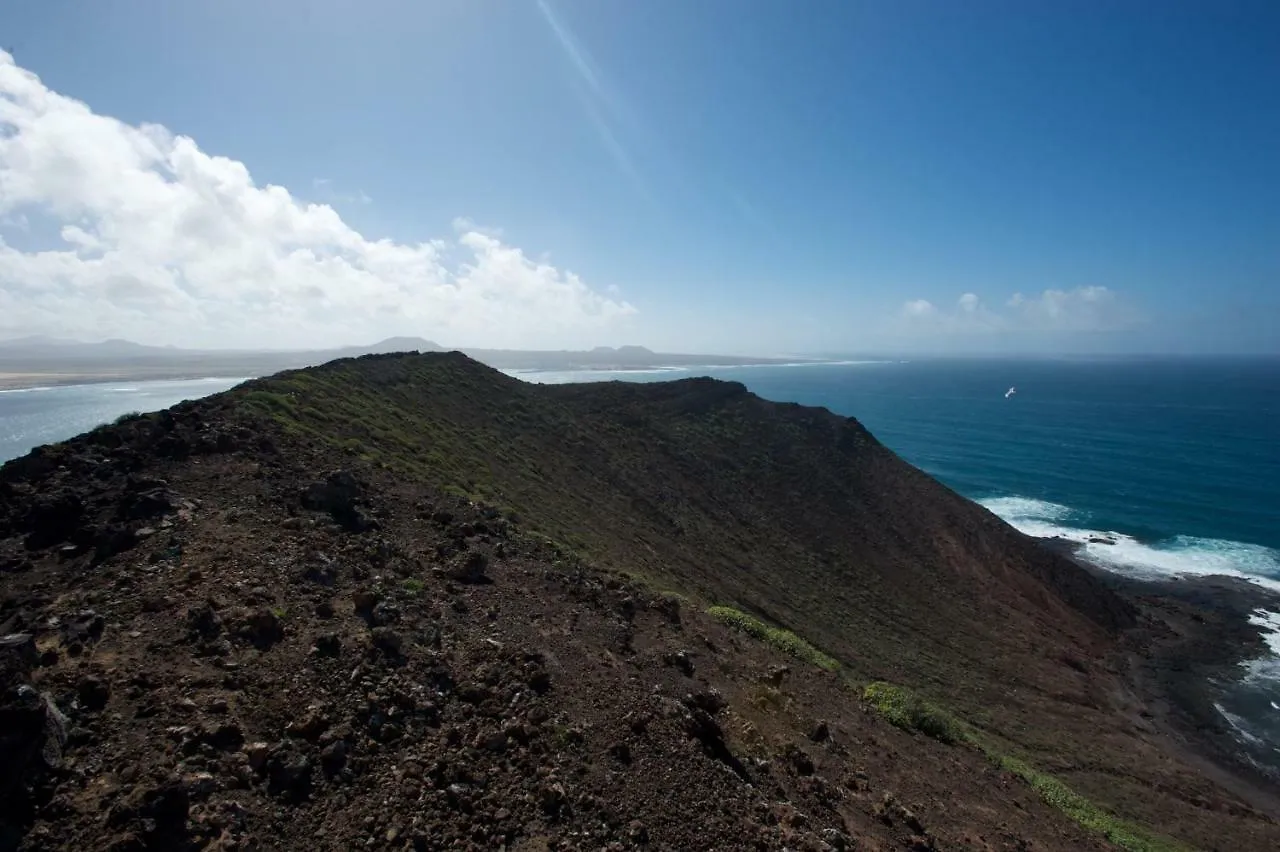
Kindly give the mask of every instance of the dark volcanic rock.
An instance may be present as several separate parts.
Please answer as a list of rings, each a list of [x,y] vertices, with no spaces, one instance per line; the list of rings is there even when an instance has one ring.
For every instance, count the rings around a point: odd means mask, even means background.
[[[62,767],[64,749],[67,743],[67,719],[48,696],[22,681],[22,673],[9,670],[4,673],[5,678],[0,695],[0,838],[15,831],[16,824],[25,820],[32,793],[50,777],[50,773]]]
[[[486,552],[479,550],[467,550],[451,559],[443,570],[443,574],[448,578],[459,582],[471,584],[485,583],[489,579],[487,574],[490,558]]]
[[[30,503],[25,513],[21,515],[17,528],[21,532],[27,532],[26,545],[29,549],[45,548],[66,540],[78,529],[85,511],[85,505],[80,495],[65,488],[50,493],[37,496]]]
[[[377,529],[377,524],[360,505],[364,495],[364,489],[352,473],[344,470],[331,472],[324,481],[310,484],[302,491],[301,502],[304,508],[327,512],[340,524],[354,533]]]
[[[110,687],[104,680],[95,676],[86,676],[77,685],[77,700],[82,707],[94,711],[102,710],[110,699]]]

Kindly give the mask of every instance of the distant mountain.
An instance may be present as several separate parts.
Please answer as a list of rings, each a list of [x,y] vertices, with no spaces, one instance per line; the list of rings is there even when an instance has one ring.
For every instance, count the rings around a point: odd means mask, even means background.
[[[432,341],[417,337],[398,336],[385,339],[368,346],[359,346],[343,347],[337,350],[315,350],[321,352],[331,352],[335,355],[341,353],[342,357],[369,354],[388,354],[398,352],[441,352],[449,350]]]
[[[590,351],[594,354],[605,355],[621,355],[625,357],[641,357],[654,355],[655,353],[645,347],[636,345],[625,345],[617,348],[606,346],[597,346]]]
[[[51,355],[64,354],[79,357],[86,355],[109,356],[133,356],[148,354],[160,355],[180,351],[173,347],[161,347],[141,344],[123,339],[115,338],[97,342],[87,342],[66,338],[60,338],[38,335],[0,340],[0,352],[9,353],[21,352]]]

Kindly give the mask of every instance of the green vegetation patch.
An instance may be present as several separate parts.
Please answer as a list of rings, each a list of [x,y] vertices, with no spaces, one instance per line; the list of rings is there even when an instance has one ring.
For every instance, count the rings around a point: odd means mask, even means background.
[[[996,759],[1001,768],[1020,777],[1036,790],[1047,803],[1060,810],[1087,829],[1103,834],[1109,841],[1130,852],[1190,852],[1190,847],[1153,834],[1137,824],[1116,817],[1100,809],[1087,799],[1072,790],[1060,780],[1037,770],[1017,758],[1003,756]]]
[[[760,640],[788,654],[828,671],[837,671],[840,667],[838,661],[818,649],[797,635],[785,629],[773,627],[747,614],[733,608],[724,606],[713,606],[706,612],[720,622]]]
[[[916,731],[947,744],[973,743],[973,736],[962,722],[947,712],[924,700],[909,689],[884,682],[873,682],[863,689],[863,697],[891,724],[908,731]]]
[[[874,682],[864,688],[863,696],[887,721],[903,729],[917,731],[945,743],[975,746],[1003,769],[1016,775],[1036,790],[1045,802],[1061,811],[1083,827],[1101,834],[1117,846],[1130,852],[1194,852],[1190,847],[1152,833],[1140,825],[1117,817],[1103,810],[1056,778],[1033,767],[1019,759],[1002,754],[985,738],[980,736],[961,720],[916,695],[912,690],[885,682]]]

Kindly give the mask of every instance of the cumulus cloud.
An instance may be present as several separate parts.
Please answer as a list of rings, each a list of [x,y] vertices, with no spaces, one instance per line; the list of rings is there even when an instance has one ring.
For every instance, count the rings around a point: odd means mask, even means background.
[[[1091,331],[1114,330],[1132,325],[1135,318],[1112,290],[1102,286],[1085,286],[1070,290],[1047,289],[1037,296],[1027,297],[1015,292],[1006,305],[1022,324],[1029,327],[1068,331]]]
[[[937,309],[930,301],[923,299],[915,299],[905,303],[903,310],[905,315],[910,318],[915,318],[930,317],[937,314]]]
[[[1024,332],[1034,331],[1055,332],[1091,332],[1117,330],[1132,326],[1136,320],[1135,315],[1112,290],[1102,286],[1084,286],[1069,290],[1048,289],[1037,295],[1027,296],[1017,292],[1005,302],[1002,309],[989,308],[976,293],[969,292],[961,295],[953,307],[939,307],[924,299],[914,299],[903,304],[902,313],[905,320],[919,329],[952,333]]]
[[[155,125],[130,126],[51,90],[0,50],[0,335],[40,333],[116,336],[192,345],[311,345],[367,341],[394,334],[424,335],[448,344],[531,346],[584,345],[635,311],[625,300],[593,289],[574,274],[530,257],[462,218],[448,237],[414,243],[369,238],[353,229],[328,204],[302,203],[283,187],[256,184],[243,162],[203,152],[194,141]]]

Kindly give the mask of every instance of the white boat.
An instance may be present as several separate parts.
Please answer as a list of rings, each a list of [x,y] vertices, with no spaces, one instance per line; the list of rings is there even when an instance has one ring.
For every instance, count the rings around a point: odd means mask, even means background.
[[[1011,386],[1007,391],[1005,395],[1006,399],[1010,398],[1016,394],[1016,387]]]

